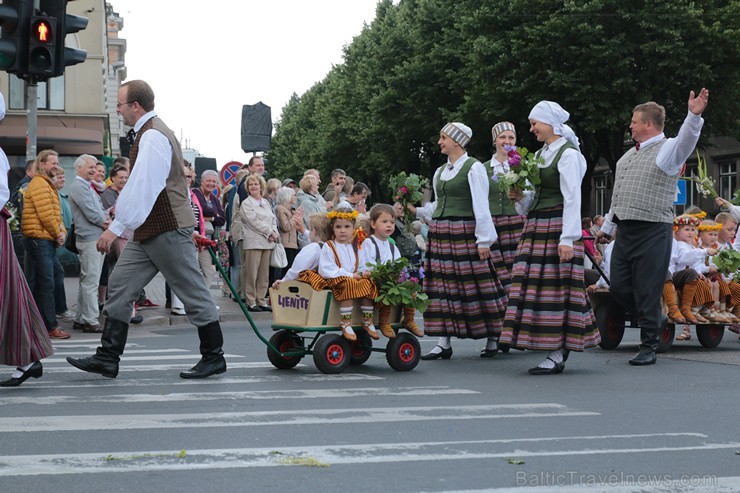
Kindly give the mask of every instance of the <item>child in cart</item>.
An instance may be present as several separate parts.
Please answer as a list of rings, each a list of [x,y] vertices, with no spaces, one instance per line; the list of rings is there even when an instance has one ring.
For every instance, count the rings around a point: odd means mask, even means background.
[[[272,285],[273,289],[278,289],[281,282],[299,279],[302,272],[307,271],[311,271],[315,274],[319,264],[319,259],[322,248],[331,236],[329,221],[325,213],[316,213],[309,216],[309,239],[310,243],[303,247],[297,254],[291,267],[283,278],[275,281]]]
[[[711,321],[726,324],[735,323],[737,320],[731,313],[727,312],[727,301],[730,296],[730,290],[728,284],[718,271],[710,257],[708,262],[707,278],[710,282],[714,304],[708,308],[709,312],[707,318]],[[698,227],[698,233],[699,245],[703,248],[719,251],[719,243],[718,243],[719,231],[724,227],[712,220],[703,220]]]
[[[734,245],[738,227],[738,220],[730,212],[720,212],[715,218],[715,222],[722,225],[722,229],[719,230],[718,237],[718,242],[719,250],[737,248],[738,245]],[[728,304],[732,309],[732,314],[736,317],[740,317],[740,285],[733,275],[723,277],[728,284],[730,292],[730,300]],[[734,324],[728,328],[733,332],[740,333],[740,325]]]
[[[330,224],[332,240],[327,241],[321,251],[318,268],[321,281],[305,272],[298,279],[307,282],[315,289],[320,290],[329,287],[340,306],[340,326],[343,336],[350,341],[356,341],[357,337],[351,325],[354,300],[361,299],[362,327],[372,339],[378,340],[379,336],[373,324],[374,299],[378,293],[377,288],[372,280],[365,277],[359,272],[360,258],[360,243],[364,238],[355,234],[355,224],[358,214],[349,203],[343,201],[327,214]]]
[[[673,283],[677,289],[682,291],[681,296],[681,314],[689,324],[710,323],[704,316],[707,311],[705,304],[713,304],[710,284],[701,271],[705,270],[702,266],[708,266],[708,258],[716,253],[715,249],[703,249],[695,245],[697,229],[702,219],[694,215],[685,214],[674,218],[674,237],[676,241],[676,254],[672,258]],[[691,336],[690,330],[686,326],[676,340],[689,340]]]
[[[359,271],[368,278],[373,266],[401,258],[401,253],[397,246],[389,240],[395,229],[395,212],[393,207],[387,204],[376,204],[369,210],[369,216],[372,234],[361,244],[361,258]],[[379,308],[379,328],[382,334],[389,338],[395,338],[396,334],[390,323],[390,306],[382,304]],[[423,337],[423,332],[414,321],[415,309],[410,306],[405,306],[404,313],[403,327],[418,337]]]

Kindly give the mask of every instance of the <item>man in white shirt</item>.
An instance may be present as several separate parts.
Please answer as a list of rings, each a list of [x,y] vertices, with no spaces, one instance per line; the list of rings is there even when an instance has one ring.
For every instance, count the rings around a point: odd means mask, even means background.
[[[660,302],[671,253],[672,237],[673,203],[677,180],[683,165],[696,146],[703,124],[702,113],[708,104],[709,91],[703,87],[698,96],[691,90],[688,102],[688,114],[676,138],[666,139],[663,130],[666,109],[652,101],[634,107],[630,128],[636,146],[618,160],[610,210],[601,229],[597,234],[598,239],[611,235],[618,222],[620,231],[612,255],[610,290],[615,299],[631,314],[637,318],[641,329],[641,342],[639,352],[629,363],[638,366],[655,364],[659,336],[667,321]],[[633,273],[639,273],[639,278],[633,277]]]
[[[107,254],[113,241],[127,230],[134,231],[133,237],[123,250],[109,281],[109,299],[103,311],[107,318],[99,348],[94,356],[79,359],[68,357],[67,362],[80,369],[112,378],[118,375],[118,364],[126,343],[129,321],[138,292],[161,270],[173,291],[183,303],[191,323],[197,326],[202,358],[192,369],[180,373],[181,378],[204,378],[227,371],[222,351],[223,339],[217,309],[198,266],[196,250],[193,239],[206,239],[194,233],[195,220],[190,202],[180,145],[173,133],[154,112],[154,94],[147,82],[136,80],[124,83],[119,90],[117,109],[125,124],[132,126],[135,134],[130,154],[131,172],[127,186],[122,190],[116,205],[116,218],[96,242],[98,250]]]

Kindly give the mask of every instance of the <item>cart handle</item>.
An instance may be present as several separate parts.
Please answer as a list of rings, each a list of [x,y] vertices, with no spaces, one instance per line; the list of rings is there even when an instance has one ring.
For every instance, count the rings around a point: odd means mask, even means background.
[[[610,280],[606,275],[603,270],[597,263],[591,253],[584,247],[584,252],[591,261],[594,268],[600,275],[604,279],[606,283],[610,286]],[[593,240],[596,239],[592,236],[582,236],[580,241],[589,240]]]

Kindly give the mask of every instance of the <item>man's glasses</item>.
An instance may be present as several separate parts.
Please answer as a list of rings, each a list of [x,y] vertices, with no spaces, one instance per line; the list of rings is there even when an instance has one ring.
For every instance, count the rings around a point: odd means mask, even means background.
[[[118,109],[123,105],[130,105],[135,103],[135,101],[131,101],[133,102],[128,102],[120,103],[122,102],[117,102],[116,108]]]

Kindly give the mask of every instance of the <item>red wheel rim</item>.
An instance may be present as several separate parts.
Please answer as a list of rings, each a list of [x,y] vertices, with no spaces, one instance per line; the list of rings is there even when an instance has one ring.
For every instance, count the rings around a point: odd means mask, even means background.
[[[724,330],[724,326],[711,325],[707,331],[711,338],[713,339],[717,339]]]
[[[401,361],[405,363],[408,363],[414,360],[415,356],[415,349],[412,343],[404,343],[399,346],[398,354]]]
[[[326,358],[329,363],[333,365],[338,365],[343,361],[345,357],[343,349],[341,345],[337,344],[332,344],[327,347],[326,353]]]
[[[609,340],[614,340],[619,339],[622,327],[618,324],[612,320],[610,320],[607,327],[607,332]]]
[[[662,330],[660,340],[661,338],[661,342],[666,343],[667,343],[671,342],[672,338],[671,337],[670,330],[666,328]]]
[[[365,348],[363,344],[359,342],[355,342],[351,343],[351,352],[352,356],[357,357],[363,357],[366,351]]]
[[[280,344],[278,348],[280,353],[284,353],[292,350],[296,348],[294,346],[291,340],[285,340]],[[283,358],[287,360],[292,359],[295,357],[293,356],[283,356]]]

